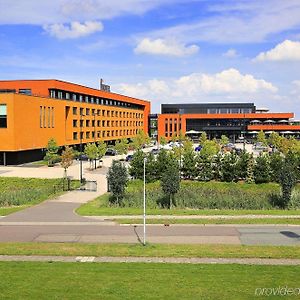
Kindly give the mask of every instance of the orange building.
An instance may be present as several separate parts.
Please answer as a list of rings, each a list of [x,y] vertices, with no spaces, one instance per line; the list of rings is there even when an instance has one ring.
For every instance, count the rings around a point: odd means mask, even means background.
[[[284,135],[289,135],[300,136],[300,122],[294,121],[294,113],[272,113],[265,109],[257,109],[253,103],[200,103],[194,104],[162,104],[161,113],[157,117],[157,131],[158,139],[163,136],[169,139],[173,136],[178,136],[181,131],[184,134],[190,134],[196,136],[204,131],[208,134],[209,138],[220,138],[222,134],[227,136],[233,140],[237,139],[242,136],[251,139],[260,131],[264,131],[267,135],[274,131]]]
[[[42,158],[45,154],[43,150],[50,138],[55,138],[59,146],[69,145],[77,146],[81,143],[96,142],[102,140],[108,142],[123,138],[133,138],[140,129],[148,133],[148,119],[150,111],[150,102],[110,92],[108,86],[100,85],[100,90],[58,80],[14,80],[10,81],[0,81],[0,164],[13,164]]]

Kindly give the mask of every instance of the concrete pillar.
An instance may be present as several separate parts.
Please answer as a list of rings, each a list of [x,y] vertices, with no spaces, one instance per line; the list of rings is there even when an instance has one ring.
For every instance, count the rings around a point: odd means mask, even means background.
[[[6,166],[6,152],[3,152],[3,165]]]

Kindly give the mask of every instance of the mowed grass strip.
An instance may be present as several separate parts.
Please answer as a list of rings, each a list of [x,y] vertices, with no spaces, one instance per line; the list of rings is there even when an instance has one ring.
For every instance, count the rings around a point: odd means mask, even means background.
[[[285,287],[298,288],[299,282],[300,266],[272,266],[240,265],[201,265],[179,264],[111,263],[50,263],[28,262],[0,262],[0,273],[6,275],[1,278],[0,289],[1,296],[5,299],[39,299],[121,299],[245,299],[261,298],[254,295],[257,288],[270,288]],[[292,295],[288,299],[298,299],[299,295]],[[267,298],[276,299],[272,296]]]
[[[140,244],[98,244],[76,243],[0,243],[0,255],[36,255],[71,256],[112,256],[116,257],[120,256],[131,257],[177,257],[218,258],[289,258],[300,259],[300,246],[273,246],[239,245],[224,245],[214,244],[192,245],[158,244],[147,244],[145,247]]]
[[[202,225],[211,224],[258,224],[256,225],[262,224],[266,224],[274,225],[272,224],[281,225],[279,224],[288,225],[300,225],[300,218],[245,218],[223,219],[155,219],[147,218],[147,224],[160,224],[164,225],[175,224],[198,224]],[[144,219],[140,218],[141,219],[114,219],[114,221],[120,224],[142,224]]]

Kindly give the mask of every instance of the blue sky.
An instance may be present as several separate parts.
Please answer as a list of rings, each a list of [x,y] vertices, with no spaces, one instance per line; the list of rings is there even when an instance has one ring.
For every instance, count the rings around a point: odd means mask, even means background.
[[[188,102],[254,102],[260,107],[268,107],[273,111],[294,111],[298,120],[300,115],[300,0],[294,0],[159,0],[32,0],[0,0],[0,67],[1,79],[21,79],[56,78],[94,87],[98,87],[98,81],[101,76],[112,87],[112,91],[151,100],[153,112],[159,112],[161,103]]]

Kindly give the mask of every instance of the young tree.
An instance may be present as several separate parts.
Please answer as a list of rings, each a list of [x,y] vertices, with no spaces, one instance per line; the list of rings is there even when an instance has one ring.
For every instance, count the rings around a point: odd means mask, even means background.
[[[177,161],[179,160],[174,157],[176,156],[173,156],[169,155],[167,150],[163,149],[161,149],[158,154],[157,157],[157,174],[158,178],[161,178],[168,165],[172,163],[173,161]]]
[[[202,148],[200,152],[201,155],[206,157],[209,156],[211,157],[218,154],[220,150],[220,147],[217,142],[216,142],[212,140],[209,140],[205,141]]]
[[[161,136],[159,142],[160,145],[165,146],[167,143],[167,139],[163,136]]]
[[[223,181],[228,182],[237,181],[239,177],[239,174],[237,166],[238,162],[238,157],[235,153],[231,152],[225,154],[222,160],[221,168],[222,180]]]
[[[280,137],[278,133],[273,131],[270,135],[268,139],[268,143],[270,144],[277,149],[278,149],[278,148],[280,145]]]
[[[143,179],[144,169],[144,163],[145,153],[141,150],[137,150],[133,155],[132,161],[130,163],[130,167],[129,172],[132,177],[136,179]]]
[[[123,155],[128,153],[128,140],[126,138],[122,138],[124,139],[118,140],[116,142],[114,148],[117,152],[119,155]]]
[[[199,142],[201,146],[205,146],[204,145],[207,140],[207,136],[206,132],[202,132],[200,137]]]
[[[55,162],[59,157],[58,153],[59,147],[57,144],[56,140],[54,138],[50,138],[47,145],[46,150],[46,154],[44,158],[48,163],[48,166],[53,166]]]
[[[84,152],[87,156],[90,161],[90,167],[92,170],[93,166],[93,161],[97,159],[98,155],[98,149],[95,143],[89,143],[85,146],[84,151]]]
[[[257,141],[261,143],[265,146],[267,145],[267,140],[264,132],[262,130],[258,133],[257,137]]]
[[[229,139],[226,135],[222,135],[220,141],[221,146],[227,145],[229,143]]]
[[[238,167],[238,175],[240,179],[245,180],[247,176],[248,164],[250,158],[250,154],[248,152],[244,151],[242,151],[238,158],[237,169]]]
[[[162,175],[161,181],[161,185],[163,192],[168,199],[169,201],[169,209],[171,209],[172,205],[172,204],[176,206],[175,198],[175,194],[179,191],[180,187],[179,167],[177,162],[173,162],[173,163],[167,165],[167,167]]]
[[[105,142],[104,141],[100,141],[98,143],[97,150],[98,156],[98,158],[100,161],[105,154],[107,149],[107,146]]]
[[[279,203],[276,203],[282,208],[286,208],[291,199],[292,190],[296,184],[297,182],[297,177],[295,171],[295,165],[293,165],[290,161],[286,160],[285,161],[280,168],[279,173],[278,180],[281,186],[282,196]]]
[[[254,176],[254,169],[255,161],[253,156],[252,154],[249,158],[247,166],[246,183],[251,184],[255,183]]]
[[[212,162],[213,156],[203,155],[200,153],[197,158],[197,179],[200,181],[208,181],[212,180],[214,176],[213,171],[213,167]]]
[[[146,157],[146,181],[149,182],[154,182],[154,181],[159,179],[157,171],[157,162],[154,156],[151,152],[149,152]]]
[[[120,205],[125,193],[125,189],[127,185],[128,181],[128,174],[127,170],[125,166],[122,162],[115,160],[113,160],[112,164],[108,171],[107,178],[109,185],[111,191],[114,199],[117,204]]]
[[[255,183],[266,183],[270,181],[270,171],[271,173],[269,158],[267,154],[260,154],[256,159],[256,161],[254,169],[254,173]]]
[[[64,170],[64,177],[66,180],[67,176],[67,169],[72,165],[74,157],[73,149],[71,147],[67,146],[65,146],[65,150],[62,152],[61,159],[61,165]]]
[[[282,155],[281,156],[280,152],[274,152],[276,153],[272,153],[269,157],[270,161],[270,180],[274,182],[278,182],[279,171],[281,168],[284,161]]]
[[[132,145],[135,150],[139,150],[142,149],[143,146],[150,143],[151,140],[150,139],[148,135],[143,130],[139,130],[137,134],[132,140]]]
[[[188,141],[186,141],[183,146],[182,163],[181,170],[182,174],[185,179],[194,179],[196,176],[197,171],[196,164],[197,162],[192,142]]]

